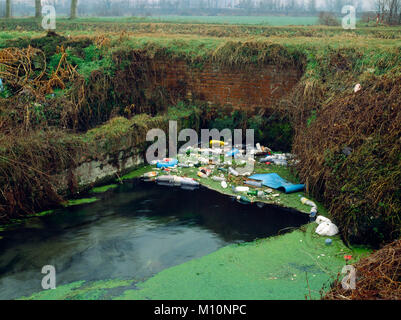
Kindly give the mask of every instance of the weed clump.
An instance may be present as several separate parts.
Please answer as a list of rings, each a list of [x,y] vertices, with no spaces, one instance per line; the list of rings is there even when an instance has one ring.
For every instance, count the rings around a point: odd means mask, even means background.
[[[401,261],[401,240],[398,240],[377,251],[371,255],[361,260],[355,265],[357,277],[354,290],[344,290],[339,280],[334,283],[332,288],[324,297],[325,300],[397,300],[401,299],[401,271],[400,267]]]
[[[401,92],[401,83],[399,79],[385,76],[364,84],[363,90],[357,93],[344,93],[317,110],[313,121],[299,123],[294,140],[294,152],[299,156],[300,162],[297,168],[300,176],[306,182],[308,191],[325,201],[334,220],[339,226],[344,238],[351,242],[367,243],[375,245],[397,239],[401,234],[401,190],[399,182],[401,178],[401,111],[399,103]]]

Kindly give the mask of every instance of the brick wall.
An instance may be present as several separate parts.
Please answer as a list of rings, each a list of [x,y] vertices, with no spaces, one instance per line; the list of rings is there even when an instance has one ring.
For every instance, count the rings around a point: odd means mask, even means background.
[[[154,85],[163,87],[169,91],[174,96],[188,96],[221,105],[229,105],[242,108],[250,108],[268,106],[271,100],[279,98],[290,91],[300,79],[301,73],[294,68],[289,68],[285,70],[281,70],[275,66],[249,67],[245,70],[235,70],[221,67],[217,67],[210,64],[199,67],[189,67],[184,61],[175,61],[167,62],[153,61],[151,64]]]

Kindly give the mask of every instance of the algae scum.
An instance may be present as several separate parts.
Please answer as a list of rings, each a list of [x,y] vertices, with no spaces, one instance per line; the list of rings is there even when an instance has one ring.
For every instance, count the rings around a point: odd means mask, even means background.
[[[193,191],[164,187],[138,180],[134,180],[112,188],[103,188],[108,192],[95,194],[99,201],[57,210],[47,215],[27,219],[24,224],[2,233],[3,238],[0,242],[0,299],[20,298],[38,292],[53,295],[49,298],[68,298],[69,290],[80,287],[71,298],[111,298],[121,296],[126,290],[135,288],[136,283],[142,282],[164,270],[207,255],[231,244],[238,244],[276,235],[282,230],[291,227],[298,227],[308,222],[308,216],[297,212],[269,207],[260,208],[255,205],[241,205],[225,195],[203,188]],[[54,265],[57,273],[57,290],[42,291],[41,285],[42,277],[41,270],[44,265]],[[104,295],[98,295],[97,290],[98,286],[102,288]]]

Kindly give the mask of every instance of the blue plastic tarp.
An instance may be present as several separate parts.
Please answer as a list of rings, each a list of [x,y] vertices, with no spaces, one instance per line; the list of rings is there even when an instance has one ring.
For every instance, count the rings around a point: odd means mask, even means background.
[[[304,184],[293,184],[287,181],[275,173],[270,173],[268,174],[256,174],[248,178],[259,181],[261,181],[264,186],[282,191],[286,193],[292,193],[300,191],[303,191],[305,186]]]

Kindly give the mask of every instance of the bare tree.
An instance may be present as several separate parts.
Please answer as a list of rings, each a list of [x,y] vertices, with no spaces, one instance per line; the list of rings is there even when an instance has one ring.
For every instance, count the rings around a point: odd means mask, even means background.
[[[70,19],[75,19],[77,16],[77,8],[78,0],[71,0],[71,6],[70,15]]]
[[[35,18],[40,18],[42,14],[41,12],[42,8],[41,4],[41,0],[35,0]]]
[[[384,21],[389,24],[401,24],[401,0],[376,0],[376,2],[375,2],[378,15],[381,16],[381,21],[383,22]]]

